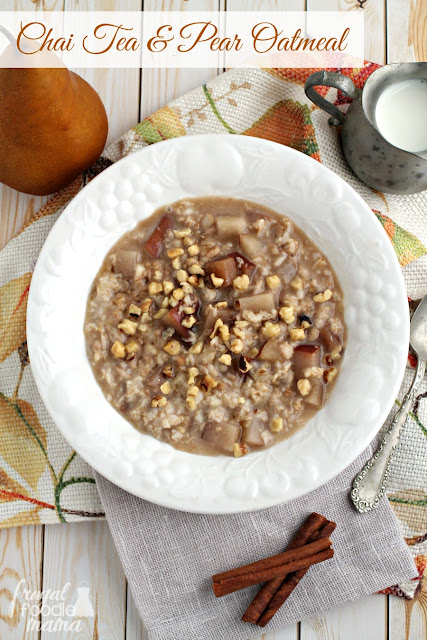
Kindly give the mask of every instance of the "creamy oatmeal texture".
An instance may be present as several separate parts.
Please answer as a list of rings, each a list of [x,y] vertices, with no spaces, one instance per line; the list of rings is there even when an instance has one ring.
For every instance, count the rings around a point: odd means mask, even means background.
[[[342,294],[335,275],[326,258],[291,221],[258,204],[229,198],[207,197],[180,201],[160,209],[120,239],[110,251],[94,281],[88,302],[85,323],[87,352],[94,374],[108,401],[138,429],[183,450],[201,454],[226,454],[238,457],[274,444],[300,428],[323,404],[337,375],[344,342]]]

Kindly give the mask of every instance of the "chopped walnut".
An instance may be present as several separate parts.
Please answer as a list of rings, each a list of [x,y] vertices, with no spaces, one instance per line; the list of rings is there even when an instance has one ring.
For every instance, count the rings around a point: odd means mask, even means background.
[[[193,385],[196,379],[200,372],[198,371],[200,370],[195,367],[190,367],[189,371],[188,372],[188,385]]]
[[[224,283],[224,279],[216,276],[212,273],[210,277],[214,286],[217,288],[221,287]]]
[[[299,379],[297,383],[297,387],[299,391],[302,396],[306,396],[310,393],[311,387],[311,383],[306,379]]]
[[[180,257],[177,257],[173,259],[171,264],[172,264],[173,269],[178,270],[181,268],[181,262]]]
[[[305,330],[301,328],[294,328],[289,330],[289,333],[291,340],[296,341],[304,340],[305,338]]]
[[[123,344],[117,341],[112,345],[111,350],[111,352],[114,357],[118,359],[121,359],[125,357],[125,348]]]
[[[290,286],[297,290],[301,290],[303,288],[303,284],[302,280],[298,275],[297,277],[293,279],[290,283]]]
[[[271,322],[266,322],[262,328],[261,331],[264,337],[271,338],[278,336],[279,335],[281,330],[279,324],[274,324]]]
[[[180,247],[174,247],[176,248],[169,249],[167,252],[168,257],[173,259],[181,256],[184,254],[184,249],[183,249]]]
[[[244,456],[248,451],[248,447],[243,443],[234,443],[233,448],[233,453],[234,457],[238,458]]]
[[[221,337],[224,342],[228,340],[230,336],[230,331],[228,325],[223,324],[223,325],[219,327],[219,333]]]
[[[282,418],[277,416],[278,417],[273,418],[270,429],[273,433],[277,433],[281,431],[283,429],[284,423]]]
[[[196,318],[194,316],[190,315],[189,315],[181,321],[181,325],[187,328],[191,328],[196,322]]]
[[[187,250],[189,255],[191,256],[195,256],[199,254],[200,253],[200,249],[198,245],[196,244],[192,244],[194,245],[190,245]]]
[[[193,410],[197,407],[196,406],[195,400],[193,396],[187,396],[186,399],[187,404],[189,409],[192,410]]]
[[[221,302],[217,302],[215,305],[216,308],[226,308],[228,305],[229,304],[225,301],[219,301]]]
[[[281,284],[281,281],[279,277],[275,275],[271,275],[273,276],[267,276],[266,281],[267,285],[269,289],[274,289],[278,288]]]
[[[193,292],[193,287],[187,282],[182,282],[181,285],[182,291],[183,291],[185,295],[189,294]]]
[[[198,389],[200,388],[195,385],[191,385],[187,391],[187,395],[192,396],[196,396],[198,395],[200,390]]]
[[[142,313],[142,309],[134,304],[131,304],[128,311],[129,315],[136,317],[140,317],[141,313]]]
[[[171,390],[171,385],[169,381],[165,381],[160,387],[161,392],[166,395],[170,394]]]
[[[204,287],[204,282],[203,278],[199,277],[196,275],[190,275],[187,283],[185,283],[195,287],[202,288]]]
[[[148,288],[149,294],[153,296],[158,294],[162,292],[163,291],[163,287],[162,283],[152,281],[154,282],[149,283]]]
[[[212,331],[210,335],[210,338],[213,339],[217,333],[219,331],[220,327],[224,326],[224,324],[221,318],[217,318],[217,320],[216,320]]]
[[[329,301],[332,296],[332,292],[330,289],[326,289],[323,293],[319,293],[314,296],[313,297],[313,301],[319,303]]]
[[[320,377],[322,376],[324,371],[323,368],[319,367],[309,367],[304,370],[304,376],[305,378],[314,377]]]
[[[172,296],[175,300],[181,300],[184,298],[185,294],[182,288],[178,288],[173,291]]]
[[[195,275],[205,275],[205,270],[198,264],[194,264],[190,266],[189,269],[190,274]]]
[[[234,328],[233,326],[233,334],[237,337],[242,339],[243,341],[246,337],[246,336],[245,332],[240,329],[240,328],[235,326]]]
[[[137,352],[139,348],[139,344],[134,340],[129,340],[125,345],[125,349],[128,354],[131,353],[135,353]]]
[[[181,349],[181,347],[180,343],[176,340],[169,340],[171,341],[167,342],[163,348],[164,350],[165,351],[171,355],[177,355]]]
[[[248,289],[250,281],[248,275],[244,274],[240,276],[235,277],[233,281],[233,287],[238,290],[244,290]]]
[[[141,304],[141,309],[142,313],[147,313],[150,309],[153,304],[153,302],[150,298],[146,298]]]
[[[207,374],[204,377],[200,383],[200,385],[204,390],[204,391],[208,393],[211,389],[215,388],[218,384],[211,376]]]
[[[122,322],[118,324],[117,328],[124,332],[127,335],[133,335],[135,334],[138,327],[138,323],[130,320],[126,319],[122,321]]]
[[[332,361],[339,359],[343,350],[343,349],[342,345],[337,345],[331,352],[330,354],[329,354]]]
[[[163,317],[168,312],[167,308],[160,308],[153,317],[155,319],[159,319]]]
[[[295,321],[296,317],[294,312],[293,307],[288,306],[280,307],[279,314],[283,321],[287,324],[291,324]]]
[[[181,269],[177,271],[176,277],[178,281],[180,283],[188,281],[188,276],[189,278],[187,271]]]
[[[331,383],[334,380],[338,373],[337,367],[333,367],[328,369],[324,370],[323,375],[324,382],[327,384]]]
[[[232,361],[231,356],[230,354],[224,354],[220,356],[219,361],[219,362],[228,366],[230,366]]]
[[[160,407],[164,407],[167,403],[167,399],[163,396],[156,396],[152,398],[151,405],[153,408]]]
[[[244,345],[242,340],[238,338],[237,338],[233,340],[231,344],[230,349],[233,353],[241,353]]]
[[[163,375],[168,378],[172,378],[173,376],[173,368],[171,364],[168,364],[163,367],[162,372]]]
[[[191,230],[190,228],[186,228],[184,229],[178,230],[174,230],[174,232],[173,232],[176,238],[181,239],[187,236],[191,235]]]
[[[198,355],[199,354],[200,354],[203,348],[203,342],[201,341],[199,341],[190,347],[189,352],[189,353]]]

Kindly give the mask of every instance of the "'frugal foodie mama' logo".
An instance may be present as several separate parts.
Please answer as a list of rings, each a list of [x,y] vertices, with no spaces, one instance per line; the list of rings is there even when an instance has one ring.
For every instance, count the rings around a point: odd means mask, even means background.
[[[89,594],[90,588],[80,586],[76,589],[77,597],[74,604],[66,604],[76,599],[68,594],[72,583],[67,582],[61,590],[48,589],[41,591],[33,591],[29,589],[26,581],[22,579],[17,586],[8,610],[8,615],[13,618],[18,607],[21,616],[27,616],[26,631],[36,630],[49,632],[66,631],[82,632],[82,618],[93,617],[94,611]]]

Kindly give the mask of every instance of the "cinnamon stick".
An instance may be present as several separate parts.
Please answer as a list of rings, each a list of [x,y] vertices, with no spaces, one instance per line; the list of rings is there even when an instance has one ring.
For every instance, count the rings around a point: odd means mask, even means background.
[[[288,574],[277,587],[275,592],[272,596],[264,611],[260,616],[256,624],[261,627],[265,627],[266,625],[278,611],[307,572],[309,567],[298,570],[297,572]],[[327,524],[318,532],[314,534],[310,540],[317,540],[323,538],[328,538],[333,532],[336,527],[335,522],[327,522]]]
[[[267,581],[279,576],[283,579],[288,573],[296,571],[300,569],[308,568],[313,565],[324,561],[332,557],[334,553],[330,546],[330,541],[326,540],[320,540],[319,543],[323,543],[323,550],[317,553],[290,561],[285,564],[271,566],[246,573],[235,575],[233,577],[212,583],[215,596],[220,597],[244,588]],[[302,550],[313,545],[307,545],[300,550]],[[329,542],[329,545],[325,544]]]
[[[279,554],[265,558],[247,565],[214,575],[212,579],[214,583],[220,582],[252,572],[257,572],[283,565],[298,559],[305,558],[325,549],[331,545],[331,540],[327,541],[322,539],[295,549],[291,549]]]
[[[265,583],[254,598],[243,615],[242,620],[248,622],[255,624],[268,605],[271,599],[283,582],[283,577],[279,576]],[[325,517],[313,511],[309,516],[288,545],[287,550],[291,550],[305,545],[306,543],[315,541],[314,535],[329,522]],[[309,569],[303,569],[300,571],[306,571]]]

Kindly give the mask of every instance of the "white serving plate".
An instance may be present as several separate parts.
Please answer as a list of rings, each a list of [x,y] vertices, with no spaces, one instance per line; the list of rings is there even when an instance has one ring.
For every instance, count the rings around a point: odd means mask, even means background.
[[[369,207],[347,183],[318,162],[290,148],[253,137],[222,135],[204,135],[179,138],[147,147],[114,164],[88,184],[70,203],[54,226],[43,247],[34,272],[28,304],[27,329],[31,366],[42,398],[55,423],[74,449],[98,472],[127,491],[158,504],[185,511],[204,513],[234,513],[266,508],[302,495],[329,481],[354,460],[375,436],[394,402],[404,371],[409,333],[409,323],[405,289],[401,271],[389,239]],[[92,373],[85,351],[83,328],[86,300],[93,280],[109,248],[124,234],[162,205],[185,197],[223,195],[256,201],[292,218],[330,259],[344,291],[347,344],[340,374],[328,402],[303,429],[274,447],[237,459],[224,456],[198,456],[177,450],[137,431],[106,401]]]

